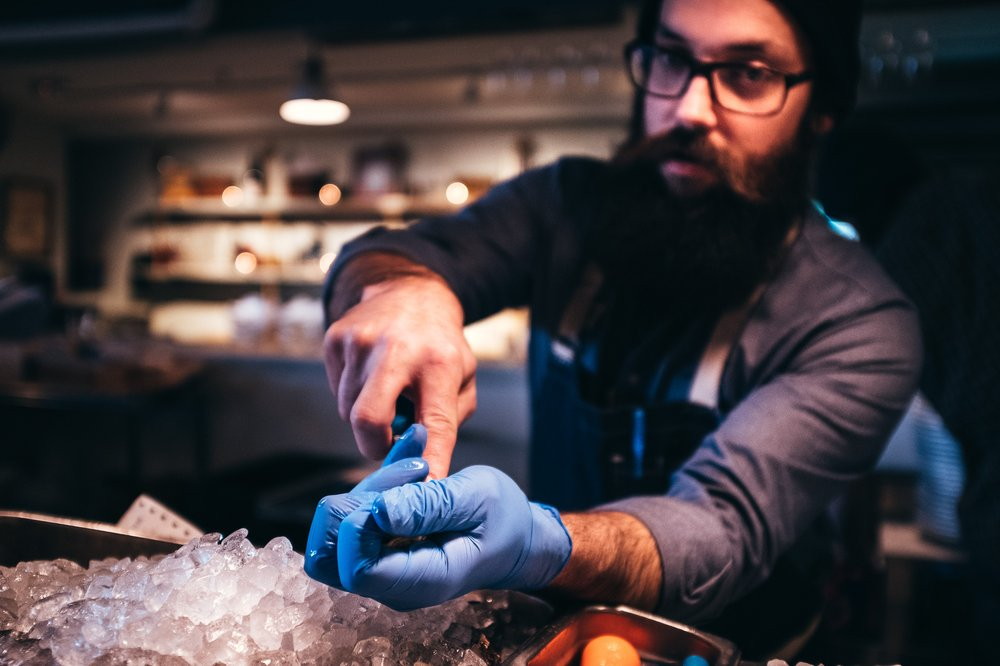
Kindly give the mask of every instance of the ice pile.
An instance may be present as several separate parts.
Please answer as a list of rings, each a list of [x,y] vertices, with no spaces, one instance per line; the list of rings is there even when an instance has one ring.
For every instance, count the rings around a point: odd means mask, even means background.
[[[209,534],[189,542],[170,555],[93,561],[87,569],[67,560],[24,562],[12,568],[0,567],[0,664],[58,663],[69,666],[88,664],[227,664],[386,666],[408,664],[483,666],[499,663],[536,631],[552,611],[546,604],[517,593],[477,592],[436,607],[405,613],[396,612],[371,600],[327,587],[304,575],[302,558],[282,536],[257,550],[242,529],[228,536]]]

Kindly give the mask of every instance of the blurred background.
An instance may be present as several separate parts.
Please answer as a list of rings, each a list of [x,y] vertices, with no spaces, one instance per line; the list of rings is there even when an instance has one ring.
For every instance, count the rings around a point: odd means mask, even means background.
[[[247,525],[256,541],[284,533],[300,548],[317,498],[349,487],[367,471],[329,393],[320,356],[322,275],[345,241],[376,224],[403,225],[423,215],[446,214],[521,171],[571,153],[607,157],[624,138],[632,91],[622,67],[621,47],[632,35],[636,6],[624,0],[497,0],[491,3],[317,2],[248,3],[231,0],[97,0],[82,4],[37,0],[0,7],[0,507],[114,522],[139,491],[151,494],[203,529],[226,532]],[[816,188],[829,213],[857,226],[865,243],[876,250],[916,191],[935,177],[996,184],[1000,175],[1000,3],[965,0],[868,0],[862,34],[862,78],[858,111],[825,145]],[[918,404],[897,433],[875,475],[857,486],[840,511],[848,546],[831,625],[847,659],[882,658],[932,664],[966,633],[966,580],[954,506],[964,479],[962,456],[935,414]],[[526,313],[512,310],[470,327],[467,334],[480,360],[478,412],[463,428],[455,467],[485,461],[526,483],[527,401],[523,364],[527,329]],[[306,108],[287,101],[324,100]]]

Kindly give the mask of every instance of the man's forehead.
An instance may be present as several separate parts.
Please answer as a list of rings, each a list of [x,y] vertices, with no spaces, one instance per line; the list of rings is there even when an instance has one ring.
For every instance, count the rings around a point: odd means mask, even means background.
[[[776,63],[794,67],[805,62],[804,40],[790,19],[775,5],[767,0],[664,0],[655,34],[658,40],[684,44],[696,55],[711,58],[738,56],[764,57]]]

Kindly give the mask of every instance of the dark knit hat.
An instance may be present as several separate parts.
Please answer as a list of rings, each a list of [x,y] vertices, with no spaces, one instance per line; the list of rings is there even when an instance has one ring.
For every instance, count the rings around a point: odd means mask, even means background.
[[[860,73],[859,36],[862,11],[862,0],[769,0],[785,11],[802,31],[812,50],[813,66],[816,76],[814,89],[819,110],[833,114],[838,119],[847,114],[854,106],[858,81]],[[647,41],[652,41],[658,21],[662,0],[645,0],[640,10],[637,37]]]
[[[815,91],[818,109],[831,113],[839,119],[848,113],[855,104],[860,71],[859,38],[862,9],[862,0],[770,0],[784,9],[799,26],[811,47],[816,80]]]

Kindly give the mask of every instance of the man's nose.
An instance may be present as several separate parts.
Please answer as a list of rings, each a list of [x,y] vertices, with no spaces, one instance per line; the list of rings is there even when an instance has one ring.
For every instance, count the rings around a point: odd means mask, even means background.
[[[709,81],[705,76],[698,75],[692,78],[686,90],[679,100],[675,113],[678,124],[691,128],[710,128],[716,124],[715,106]]]

